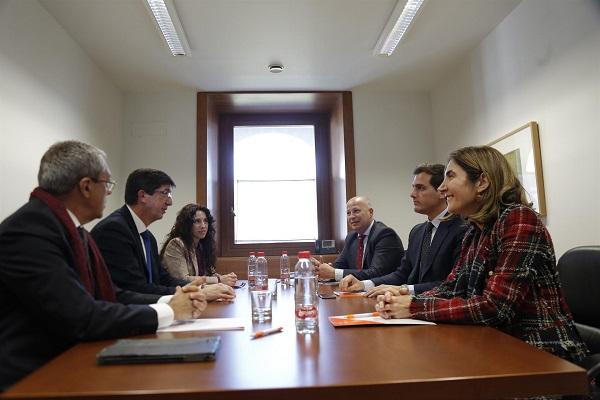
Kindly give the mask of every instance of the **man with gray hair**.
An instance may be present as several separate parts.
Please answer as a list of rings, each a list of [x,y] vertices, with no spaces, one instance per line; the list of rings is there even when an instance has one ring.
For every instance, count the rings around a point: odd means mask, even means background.
[[[94,241],[82,225],[102,216],[107,196],[111,194],[114,185],[104,152],[93,146],[75,141],[55,143],[42,157],[38,175],[39,187],[34,189],[28,202],[0,224],[0,344],[0,392],[7,387],[80,341],[99,340],[156,332],[157,328],[170,325],[173,321],[199,317],[206,306],[205,295],[192,285],[183,289],[179,287],[173,296],[163,297],[123,291],[114,286],[103,259]],[[141,305],[157,301],[157,304]]]

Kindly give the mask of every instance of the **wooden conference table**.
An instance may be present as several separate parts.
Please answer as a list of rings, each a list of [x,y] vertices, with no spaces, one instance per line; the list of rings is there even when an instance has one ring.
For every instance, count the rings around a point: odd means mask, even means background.
[[[159,337],[180,337],[220,335],[223,339],[215,362],[114,366],[97,366],[95,360],[96,353],[114,341],[106,341],[80,344],[61,355],[11,388],[1,398],[72,399],[275,399],[279,400],[336,398],[341,399],[421,398],[440,399],[492,399],[550,394],[586,394],[588,385],[584,370],[494,329],[484,327],[441,325],[434,326],[332,327],[327,316],[372,311],[374,302],[364,298],[320,299],[319,333],[314,335],[296,335],[294,325],[293,288],[284,289],[280,287],[277,300],[273,302],[273,323],[259,324],[251,322],[250,299],[246,288],[236,290],[238,298],[232,303],[211,303],[205,313],[205,317],[243,317],[247,320],[245,330],[202,333],[161,333]],[[284,332],[253,340],[249,339],[250,332],[271,326],[284,326]]]

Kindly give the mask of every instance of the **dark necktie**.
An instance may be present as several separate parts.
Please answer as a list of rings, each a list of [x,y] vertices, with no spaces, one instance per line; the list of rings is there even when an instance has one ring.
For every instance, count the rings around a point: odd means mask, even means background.
[[[358,234],[358,245],[357,264],[357,268],[358,270],[362,270],[363,259],[364,249],[364,241],[365,235],[361,234]]]
[[[427,225],[423,239],[421,250],[420,266],[422,271],[424,265],[426,262],[428,258],[431,242],[432,234],[432,230],[434,226],[431,222],[428,222]]]
[[[85,230],[82,225],[76,228],[82,241],[84,250],[88,264],[89,266],[89,246],[86,234],[85,235]]]
[[[77,229],[79,235],[82,241],[83,245],[84,253],[86,258],[86,262],[90,276],[93,277],[93,273],[91,264],[90,259],[89,248],[89,244],[86,229],[82,226],[78,226]],[[93,295],[96,291],[95,281],[96,280],[92,279],[92,282],[94,286],[93,288],[94,292],[92,293]]]
[[[146,265],[147,271],[148,283],[152,283],[152,258],[151,247],[150,232],[147,230],[139,234],[143,237],[144,248],[145,246],[146,260]]]

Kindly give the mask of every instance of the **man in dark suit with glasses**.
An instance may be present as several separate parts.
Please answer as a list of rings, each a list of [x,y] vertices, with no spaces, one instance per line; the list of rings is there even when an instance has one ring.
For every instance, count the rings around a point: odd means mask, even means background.
[[[76,141],[54,143],[42,157],[38,174],[38,187],[34,189],[28,202],[0,224],[0,392],[80,341],[103,340],[134,335],[154,333],[158,328],[170,325],[175,320],[197,318],[206,306],[205,296],[193,285],[177,289],[174,296],[160,296],[126,291],[114,285],[103,259],[95,243],[82,225],[102,216],[107,196],[111,194],[114,185],[104,152],[96,147]]]
[[[97,224],[91,232],[105,259],[114,282],[120,287],[139,292],[164,295],[173,293],[176,286],[186,286],[187,281],[172,277],[161,264],[156,239],[148,229],[149,225],[163,217],[169,207],[173,204],[172,193],[175,183],[171,177],[161,170],[145,168],[133,171],[128,177],[125,190],[125,205],[112,213]],[[208,300],[223,299],[233,299],[234,295],[232,288],[224,284],[207,285],[202,289]]]

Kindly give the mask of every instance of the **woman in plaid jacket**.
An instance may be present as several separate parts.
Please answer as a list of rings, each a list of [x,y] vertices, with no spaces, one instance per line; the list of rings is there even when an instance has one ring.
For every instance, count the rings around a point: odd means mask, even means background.
[[[501,153],[490,147],[463,147],[450,155],[443,182],[438,190],[446,196],[449,212],[464,216],[471,224],[463,240],[461,252],[457,263],[445,281],[436,288],[415,297],[397,291],[378,296],[377,308],[384,318],[401,318],[408,317],[439,322],[485,325],[495,327],[530,344],[574,362],[584,357],[587,351],[577,332],[560,287],[552,242],[548,232],[539,217],[528,205],[524,189]]]

